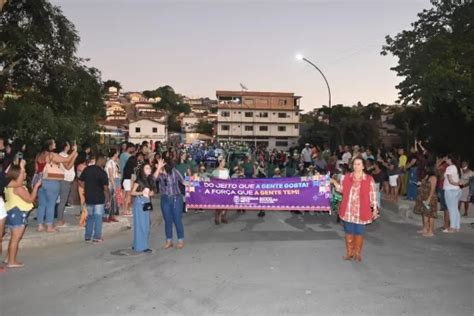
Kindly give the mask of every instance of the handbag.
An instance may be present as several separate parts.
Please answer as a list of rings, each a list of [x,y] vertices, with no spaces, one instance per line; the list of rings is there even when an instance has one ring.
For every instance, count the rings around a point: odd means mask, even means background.
[[[154,211],[153,210],[153,204],[151,202],[147,202],[143,204],[143,211],[148,212]]]
[[[52,159],[50,155],[50,162],[45,165],[43,172],[43,179],[50,180],[64,180],[64,170],[58,165],[52,162]]]

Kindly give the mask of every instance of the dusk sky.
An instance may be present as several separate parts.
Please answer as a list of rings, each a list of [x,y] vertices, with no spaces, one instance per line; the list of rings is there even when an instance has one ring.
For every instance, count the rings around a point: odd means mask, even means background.
[[[396,59],[391,56],[381,56],[380,52],[386,35],[393,35],[409,26],[416,18],[417,13],[431,6],[429,0],[259,1],[197,0],[193,1],[123,0],[52,0],[75,25],[81,38],[79,56],[92,59],[89,64],[101,69],[103,80],[112,79],[120,81],[125,91],[140,91],[168,84],[178,92],[191,97],[215,97],[215,90],[240,90],[239,82],[243,83],[252,91],[294,92],[302,97],[302,109],[306,111],[328,103],[326,84],[318,73],[306,63],[295,60],[295,54],[301,53],[321,68],[330,83],[334,104],[352,105],[360,101],[364,104],[371,102],[392,103],[398,98],[395,86],[400,80],[390,68],[396,64]]]

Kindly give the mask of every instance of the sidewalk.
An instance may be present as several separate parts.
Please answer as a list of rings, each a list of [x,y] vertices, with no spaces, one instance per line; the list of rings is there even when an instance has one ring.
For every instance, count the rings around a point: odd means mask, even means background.
[[[70,243],[84,240],[84,227],[79,227],[79,216],[75,216],[80,214],[79,206],[73,206],[65,209],[65,220],[68,226],[57,228],[58,232],[54,233],[38,232],[37,229],[38,224],[34,218],[36,217],[36,210],[32,211],[28,219],[29,223],[24,236],[20,244],[21,249],[47,247],[53,246],[59,244]],[[107,223],[103,223],[103,235],[105,238],[117,233],[131,228],[131,217],[117,216],[119,222]],[[6,228],[6,234],[3,239],[3,248],[5,252],[8,247],[9,236],[9,230]]]
[[[387,210],[400,216],[405,220],[410,223],[421,226],[421,216],[414,213],[414,208],[415,202],[407,200],[400,198],[400,200],[396,203],[383,199],[382,200],[382,206],[383,210]],[[461,217],[461,232],[470,232],[474,233],[474,228],[473,230],[470,223],[474,223],[474,209],[472,205],[468,217]],[[438,211],[438,216],[436,220],[435,227],[437,228],[443,226],[444,211]]]

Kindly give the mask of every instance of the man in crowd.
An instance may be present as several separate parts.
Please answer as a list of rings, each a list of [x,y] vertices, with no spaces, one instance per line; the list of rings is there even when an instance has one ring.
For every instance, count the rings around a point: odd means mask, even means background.
[[[310,166],[312,165],[312,152],[309,143],[306,143],[304,148],[301,153],[301,159],[304,165],[305,170],[306,169]]]
[[[95,159],[95,164],[85,168],[79,179],[79,185],[85,189],[85,201],[88,213],[85,232],[85,242],[100,243],[103,241],[102,236],[102,218],[107,203],[108,207],[110,203],[109,181],[106,173],[104,169],[106,162],[105,156],[98,154]]]

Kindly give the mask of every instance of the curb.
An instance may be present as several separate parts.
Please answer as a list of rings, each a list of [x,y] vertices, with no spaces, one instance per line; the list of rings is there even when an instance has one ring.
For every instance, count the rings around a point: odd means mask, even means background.
[[[81,241],[84,239],[84,227],[74,226],[67,226],[69,227],[59,228],[59,233],[36,233],[25,235],[20,243],[20,249],[29,249],[47,247],[55,246],[55,245],[71,243]],[[103,223],[103,235],[104,237],[113,235],[120,232],[130,229],[130,219],[125,217],[116,217],[120,222],[112,223]],[[8,249],[9,237],[5,236],[2,245],[4,250]],[[36,227],[28,227],[27,229],[36,229]]]

